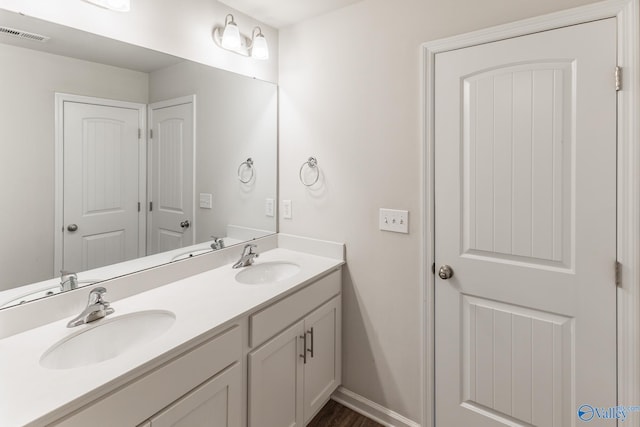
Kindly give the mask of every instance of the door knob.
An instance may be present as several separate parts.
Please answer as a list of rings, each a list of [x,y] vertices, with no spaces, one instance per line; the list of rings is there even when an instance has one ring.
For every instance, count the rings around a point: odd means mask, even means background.
[[[186,220],[182,222],[181,221],[180,225],[182,228],[186,228],[185,229],[190,227],[190,223],[189,220]]]
[[[67,230],[70,232],[74,232],[78,230],[78,228],[77,224],[70,224],[67,226]]]
[[[444,265],[440,267],[438,274],[441,279],[446,280],[450,279],[453,275],[454,273],[452,268],[448,265]]]

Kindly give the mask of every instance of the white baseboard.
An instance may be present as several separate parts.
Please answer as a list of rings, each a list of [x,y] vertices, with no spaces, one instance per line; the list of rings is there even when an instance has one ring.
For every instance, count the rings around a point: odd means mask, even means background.
[[[420,427],[420,424],[413,421],[393,411],[359,395],[343,387],[339,387],[333,394],[331,398],[337,402],[387,427]]]

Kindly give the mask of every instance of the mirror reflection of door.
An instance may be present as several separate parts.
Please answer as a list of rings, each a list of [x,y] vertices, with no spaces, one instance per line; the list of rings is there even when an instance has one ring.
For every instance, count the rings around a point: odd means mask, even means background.
[[[79,272],[136,258],[144,248],[140,248],[139,203],[140,199],[139,188],[140,163],[139,146],[139,131],[141,115],[144,110],[143,106],[108,101],[108,105],[100,105],[100,100],[95,98],[94,103],[64,101],[63,108],[63,212],[62,270]]]
[[[150,160],[148,165],[149,203],[147,245],[147,255],[159,253],[195,244],[195,231],[194,210],[195,150],[194,121],[195,95],[182,98],[154,103],[149,106],[149,121],[152,131],[148,146],[148,156]]]

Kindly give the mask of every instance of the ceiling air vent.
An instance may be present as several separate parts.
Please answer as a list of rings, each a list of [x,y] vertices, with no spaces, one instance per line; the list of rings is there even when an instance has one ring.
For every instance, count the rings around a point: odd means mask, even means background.
[[[0,25],[0,35],[6,35],[34,41],[45,42],[51,38],[49,37],[38,34],[6,27]]]

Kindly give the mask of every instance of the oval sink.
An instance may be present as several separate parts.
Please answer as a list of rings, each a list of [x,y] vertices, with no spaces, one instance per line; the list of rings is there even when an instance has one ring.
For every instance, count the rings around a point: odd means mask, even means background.
[[[148,342],[161,335],[171,327],[175,320],[175,315],[168,311],[153,310],[133,313],[111,318],[99,320],[93,325],[89,324],[87,328],[58,342],[45,352],[40,360],[41,366],[51,369],[70,369],[94,364],[111,359],[135,347]]]
[[[239,283],[251,285],[258,284],[274,283],[284,280],[293,276],[300,271],[300,267],[296,264],[288,262],[264,262],[266,263],[255,264],[251,266],[242,268],[244,269],[236,274],[235,278]]]

